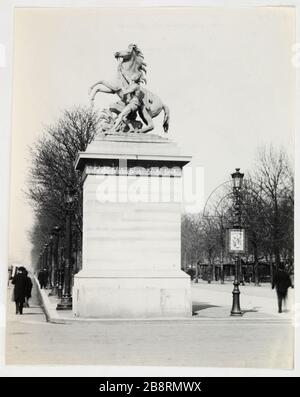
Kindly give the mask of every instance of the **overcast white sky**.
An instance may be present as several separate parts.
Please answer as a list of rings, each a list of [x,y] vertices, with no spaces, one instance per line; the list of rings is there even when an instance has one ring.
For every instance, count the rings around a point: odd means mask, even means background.
[[[77,105],[88,104],[87,92],[90,85],[101,78],[109,79],[114,77],[117,65],[113,55],[115,51],[127,48],[129,43],[136,42],[143,51],[148,68],[148,88],[160,96],[170,109],[171,117],[169,137],[178,142],[184,154],[193,155],[193,166],[204,166],[204,197],[208,196],[212,189],[229,178],[230,173],[238,166],[245,172],[253,167],[256,149],[259,145],[272,143],[276,146],[284,145],[291,154],[293,149],[295,98],[295,71],[291,62],[295,31],[295,22],[293,8],[262,8],[226,9],[219,8],[69,9],[18,9],[15,16],[15,36],[11,168],[10,259],[28,262],[30,250],[26,234],[32,224],[32,213],[24,197],[26,174],[30,160],[28,148],[42,132],[42,126],[54,122],[64,109]],[[98,94],[96,104],[100,109],[113,101],[112,96]],[[156,132],[161,132],[162,117],[155,119]]]

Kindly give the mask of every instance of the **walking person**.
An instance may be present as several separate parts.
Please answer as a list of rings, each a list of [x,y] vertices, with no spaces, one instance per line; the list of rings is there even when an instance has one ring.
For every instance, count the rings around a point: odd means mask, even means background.
[[[25,302],[24,307],[30,308],[29,307],[29,300],[31,297],[31,293],[33,285],[32,282],[31,278],[28,276],[28,272],[29,271],[25,270],[26,278],[26,285],[25,298]]]
[[[23,267],[19,267],[15,276],[12,281],[12,283],[14,286],[14,291],[13,293],[14,299],[16,306],[16,314],[23,314],[23,308],[25,300],[26,290],[27,280],[26,269]]]
[[[44,274],[43,269],[39,271],[38,275],[38,279],[40,286],[41,290],[44,286]]]
[[[282,314],[282,305],[283,301],[285,304],[286,297],[287,299],[288,288],[293,286],[292,285],[291,280],[289,275],[284,269],[284,268],[283,264],[280,264],[277,272],[275,272],[272,283],[272,289],[276,288],[278,303],[278,312]]]
[[[40,288],[43,289],[43,288],[46,289],[48,281],[48,272],[46,268],[45,268],[41,270],[40,271],[38,275],[38,280],[40,284]]]
[[[44,288],[45,290],[48,286],[49,280],[49,273],[47,268],[44,268],[43,272],[44,282]]]

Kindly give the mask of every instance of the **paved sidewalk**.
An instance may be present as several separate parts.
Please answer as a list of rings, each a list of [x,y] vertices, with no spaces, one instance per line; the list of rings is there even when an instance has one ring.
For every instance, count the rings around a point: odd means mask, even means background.
[[[289,288],[288,297],[283,313],[278,313],[276,291],[272,290],[270,284],[261,284],[261,286],[247,285],[239,287],[240,291],[240,306],[243,313],[243,318],[252,319],[261,319],[263,318],[283,320],[292,320],[293,314],[294,290]],[[233,284],[229,282],[225,284],[214,283],[210,284],[200,280],[199,283],[192,283],[192,294],[194,315],[204,318],[218,318],[229,317],[232,304],[232,296]]]
[[[159,318],[143,319],[109,319],[79,318],[75,316],[71,310],[57,311],[56,309],[59,299],[55,296],[49,296],[50,290],[39,290],[45,313],[48,321],[54,323],[89,322],[118,321],[124,321],[128,320],[135,321],[154,321],[158,320],[168,321],[177,320],[188,321],[213,320],[243,321],[247,320],[252,321],[260,320],[277,321],[292,321],[292,314],[293,290],[289,289],[289,298],[287,307],[283,313],[277,313],[277,300],[275,291],[271,289],[270,285],[264,285],[259,287],[251,286],[240,286],[241,296],[240,294],[241,309],[243,313],[242,317],[234,317],[230,316],[232,301],[232,292],[233,286],[230,282],[222,285],[215,283],[210,284],[200,281],[198,284],[192,283],[193,315],[191,318],[169,318],[163,319]]]

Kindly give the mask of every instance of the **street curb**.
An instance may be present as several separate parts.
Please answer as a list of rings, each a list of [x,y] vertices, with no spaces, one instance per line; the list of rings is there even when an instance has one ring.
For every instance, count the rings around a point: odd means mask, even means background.
[[[39,296],[41,302],[41,306],[43,310],[46,317],[47,322],[56,323],[65,323],[65,321],[57,316],[56,310],[51,308],[51,303],[47,294],[45,291],[41,289],[38,281],[35,275],[34,276],[34,280],[36,284]]]
[[[137,323],[154,323],[171,322],[192,323],[208,323],[223,322],[239,324],[246,323],[255,323],[260,322],[272,324],[291,324],[292,320],[285,319],[257,318],[245,318],[243,319],[239,318],[232,319],[229,317],[216,318],[208,317],[200,317],[196,318],[143,318],[139,319],[129,318],[103,318],[99,319],[89,318],[72,318],[74,319],[66,318],[53,318],[49,319],[49,322],[57,324],[63,324],[86,323],[107,323],[111,322],[116,323],[126,322]]]

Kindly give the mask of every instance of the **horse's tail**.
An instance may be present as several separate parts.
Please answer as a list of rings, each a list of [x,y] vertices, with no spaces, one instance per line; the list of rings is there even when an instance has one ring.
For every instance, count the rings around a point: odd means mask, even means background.
[[[165,132],[167,133],[169,128],[169,110],[168,106],[164,105],[163,106],[164,114],[163,127]]]

